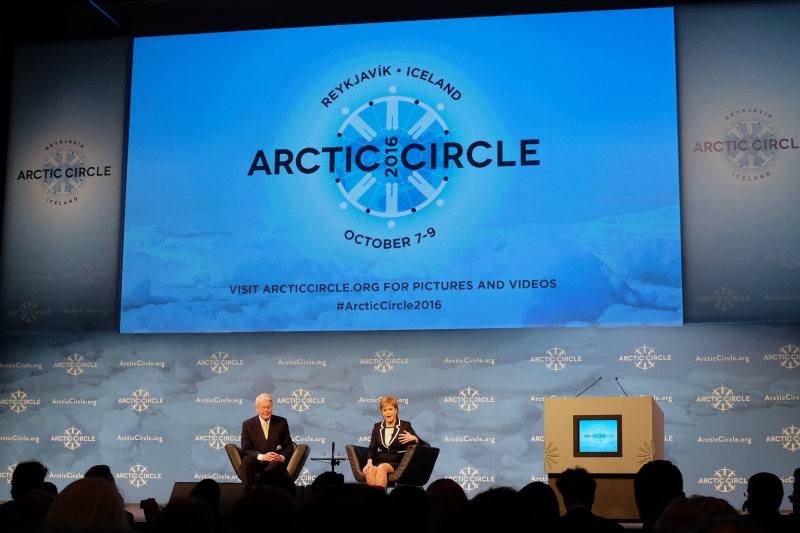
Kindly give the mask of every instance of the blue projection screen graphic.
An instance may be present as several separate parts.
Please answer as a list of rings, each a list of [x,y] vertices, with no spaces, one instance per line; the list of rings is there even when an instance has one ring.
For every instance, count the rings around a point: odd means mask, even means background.
[[[675,57],[673,11],[662,9],[445,20],[146,38],[134,42],[123,262],[121,330],[127,332],[437,329],[566,326],[681,325],[682,305]]]
[[[583,453],[614,453],[619,451],[618,446],[618,421],[614,419],[597,420],[589,419],[583,419],[578,421],[578,452]]]

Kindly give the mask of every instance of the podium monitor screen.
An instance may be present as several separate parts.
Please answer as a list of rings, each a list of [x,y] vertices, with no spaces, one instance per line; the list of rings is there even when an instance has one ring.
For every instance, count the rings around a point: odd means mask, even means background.
[[[622,457],[622,424],[621,415],[574,415],[573,431],[574,449],[572,454],[576,457]]]

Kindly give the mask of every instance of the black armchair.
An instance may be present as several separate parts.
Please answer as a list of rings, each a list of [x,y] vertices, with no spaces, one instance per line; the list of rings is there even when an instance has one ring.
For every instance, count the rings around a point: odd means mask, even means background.
[[[395,472],[388,475],[388,486],[399,484],[422,486],[429,481],[440,450],[434,447],[418,445],[409,446]],[[353,475],[357,482],[366,482],[366,477],[362,470],[366,466],[368,448],[359,446],[347,445],[346,449]]]
[[[302,471],[310,453],[310,448],[306,445],[299,445],[292,443],[294,450],[286,466],[287,471],[293,482],[296,481]],[[239,446],[232,444],[225,444],[225,450],[238,477],[242,480],[241,467],[241,461],[243,454]]]

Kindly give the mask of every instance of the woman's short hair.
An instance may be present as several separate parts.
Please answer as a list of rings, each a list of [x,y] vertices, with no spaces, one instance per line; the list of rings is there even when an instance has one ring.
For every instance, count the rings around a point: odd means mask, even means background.
[[[390,405],[396,409],[396,410],[400,410],[398,408],[398,403],[396,398],[389,396],[381,398],[379,406],[381,412],[386,404]]]

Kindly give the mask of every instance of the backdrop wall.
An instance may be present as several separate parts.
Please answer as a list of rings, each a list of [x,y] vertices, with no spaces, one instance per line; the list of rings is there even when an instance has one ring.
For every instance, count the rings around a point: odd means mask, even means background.
[[[43,458],[52,471],[50,479],[61,488],[96,463],[110,464],[129,502],[152,496],[164,502],[174,482],[213,477],[221,481],[237,481],[222,446],[238,440],[242,421],[255,415],[254,398],[263,391],[273,394],[276,414],[287,417],[294,440],[311,445],[312,457],[330,451],[332,441],[342,453],[346,444],[367,445],[372,425],[379,420],[378,399],[387,394],[400,400],[400,418],[409,420],[421,436],[442,450],[432,478],[453,477],[473,494],[494,485],[521,486],[544,477],[544,460],[559,462],[558,453],[544,454],[542,407],[545,396],[574,396],[598,377],[604,377],[586,396],[621,396],[615,376],[630,395],[652,395],[665,413],[666,455],[684,472],[686,492],[723,497],[739,506],[748,476],[760,471],[776,472],[788,483],[800,456],[800,378],[800,326],[779,326],[707,326],[660,328],[584,328],[393,332],[23,336],[5,337],[0,394],[0,469],[8,474],[16,462],[29,458]],[[308,483],[326,467],[311,461],[299,483]],[[643,443],[640,460],[649,460],[649,451]],[[339,468],[352,480],[347,463]]]

